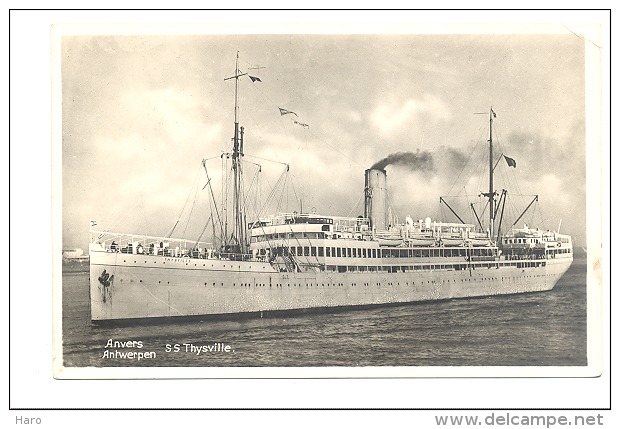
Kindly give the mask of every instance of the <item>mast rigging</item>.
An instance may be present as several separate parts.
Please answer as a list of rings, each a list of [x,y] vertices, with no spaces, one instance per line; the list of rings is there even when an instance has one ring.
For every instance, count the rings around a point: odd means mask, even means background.
[[[230,250],[241,253],[246,253],[246,248],[244,219],[242,203],[242,165],[240,161],[240,156],[243,156],[243,127],[241,130],[241,137],[239,130],[239,122],[238,115],[239,111],[238,98],[239,77],[247,75],[247,73],[241,73],[239,69],[239,52],[237,52],[236,59],[235,72],[233,76],[224,79],[224,80],[235,79],[235,94],[234,117],[234,129],[232,158],[233,180],[233,202],[235,222],[235,227],[231,239]]]

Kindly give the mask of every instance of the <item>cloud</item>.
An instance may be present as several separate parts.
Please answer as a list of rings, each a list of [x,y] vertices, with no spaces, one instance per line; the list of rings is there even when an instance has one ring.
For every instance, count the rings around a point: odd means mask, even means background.
[[[440,98],[425,93],[421,99],[408,99],[404,103],[394,102],[387,104],[381,104],[375,109],[371,115],[371,120],[372,124],[379,132],[382,136],[389,136],[408,128],[411,129],[418,126],[418,122],[422,120],[435,122],[448,120],[451,116],[448,108]]]

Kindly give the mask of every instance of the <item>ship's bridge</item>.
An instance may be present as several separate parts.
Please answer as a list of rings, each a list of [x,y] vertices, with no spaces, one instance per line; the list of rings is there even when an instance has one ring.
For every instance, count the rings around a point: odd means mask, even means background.
[[[571,236],[554,232],[549,230],[545,231],[538,229],[528,228],[527,225],[520,229],[513,229],[502,237],[501,243],[502,251],[507,258],[521,258],[525,254],[533,254],[540,258],[573,258],[572,241]]]
[[[349,217],[329,216],[314,214],[286,213],[280,213],[266,218],[261,218],[248,226],[252,243],[277,239],[297,239],[301,238],[330,239],[348,238],[361,239],[370,235],[369,219],[361,217]]]

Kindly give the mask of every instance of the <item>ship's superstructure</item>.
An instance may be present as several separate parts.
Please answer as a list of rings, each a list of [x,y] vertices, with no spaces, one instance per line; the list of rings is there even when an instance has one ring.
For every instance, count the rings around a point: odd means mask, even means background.
[[[498,196],[493,187],[494,160],[492,134],[489,140],[489,192],[482,194],[489,199],[489,226],[485,231],[479,218],[478,225],[463,222],[453,223],[406,217],[404,222],[398,222],[390,213],[388,202],[388,179],[385,169],[373,168],[364,171],[364,216],[345,217],[303,212],[279,213],[248,221],[242,208],[243,192],[241,158],[243,154],[243,127],[239,127],[235,101],[235,123],[232,152],[228,155],[232,161],[234,226],[222,234],[222,242],[218,245],[193,240],[111,233],[106,231],[91,231],[90,256],[90,300],[92,321],[245,313],[388,304],[541,291],[550,290],[570,266],[573,258],[571,236],[526,227],[501,232],[501,222],[505,200],[505,190]],[[238,59],[234,76],[236,102],[239,77],[247,75],[239,70]],[[495,113],[491,109],[489,116],[491,130]]]

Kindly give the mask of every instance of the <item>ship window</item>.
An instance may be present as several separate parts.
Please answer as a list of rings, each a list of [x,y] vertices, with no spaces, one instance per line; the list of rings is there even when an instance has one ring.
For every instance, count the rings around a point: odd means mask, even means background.
[[[327,248],[319,247],[318,251],[319,256],[324,256],[324,254],[325,250],[329,251],[329,248]],[[327,256],[329,256],[328,254]]]
[[[341,251],[342,249],[341,248],[337,248],[337,257],[341,257],[342,256]]]
[[[310,250],[309,246],[304,246],[303,248],[304,256],[309,256],[310,254]]]
[[[351,248],[347,248],[346,251],[347,257],[351,257],[352,255],[352,250]]]
[[[298,246],[297,249],[297,256],[302,256],[303,253],[302,246]]]
[[[367,257],[367,250],[368,249],[364,248],[362,250],[362,257],[365,258]]]
[[[312,248],[311,246],[311,256],[316,256],[317,254],[317,248],[313,246]]]
[[[336,257],[336,249],[335,247],[331,247],[331,255],[332,257]]]

